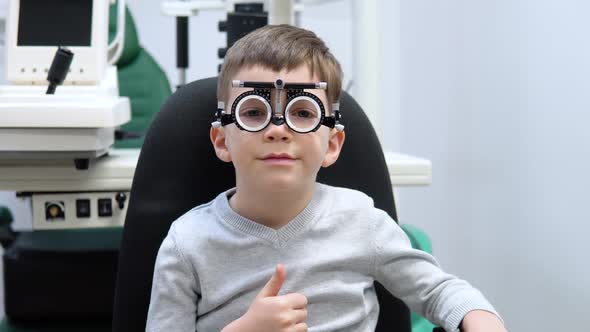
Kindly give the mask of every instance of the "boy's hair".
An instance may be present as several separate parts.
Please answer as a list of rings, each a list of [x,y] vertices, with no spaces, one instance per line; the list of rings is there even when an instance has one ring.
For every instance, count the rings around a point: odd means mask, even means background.
[[[241,38],[228,50],[218,79],[217,92],[218,100],[228,103],[229,90],[231,83],[238,71],[245,67],[249,67],[257,65],[276,71],[284,69],[292,70],[303,64],[307,65],[312,75],[316,74],[319,79],[326,82],[328,86],[326,92],[329,104],[326,109],[331,109],[331,104],[339,100],[341,91],[342,71],[339,63],[322,40],[311,31],[288,25],[269,25],[258,29]]]

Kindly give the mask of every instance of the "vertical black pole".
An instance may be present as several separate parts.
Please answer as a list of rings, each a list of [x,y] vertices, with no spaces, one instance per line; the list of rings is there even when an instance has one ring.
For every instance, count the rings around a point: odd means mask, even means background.
[[[188,38],[188,17],[177,17],[176,20],[177,51],[177,67],[179,70],[179,87],[186,84],[186,68],[188,68],[188,55],[189,51]]]

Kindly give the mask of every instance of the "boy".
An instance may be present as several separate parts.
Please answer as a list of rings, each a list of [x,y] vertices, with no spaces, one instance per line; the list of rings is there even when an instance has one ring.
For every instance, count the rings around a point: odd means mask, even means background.
[[[338,103],[342,74],[339,64],[321,40],[311,32],[295,27],[282,25],[264,27],[242,38],[228,51],[218,83],[219,108],[210,135],[217,157],[234,165],[237,186],[221,194],[211,202],[194,208],[174,222],[159,251],[155,267],[147,331],[158,331],[371,331],[375,329],[379,308],[372,281],[378,281],[413,309],[450,332],[460,327],[464,331],[506,331],[493,308],[480,293],[467,283],[441,271],[434,259],[426,253],[412,249],[405,234],[386,213],[373,207],[372,200],[362,192],[315,183],[319,168],[331,166],[338,158],[345,136],[339,121]]]

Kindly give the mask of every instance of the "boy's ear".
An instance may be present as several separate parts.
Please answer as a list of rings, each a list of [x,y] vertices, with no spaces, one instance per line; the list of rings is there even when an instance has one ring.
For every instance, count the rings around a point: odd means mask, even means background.
[[[231,162],[231,156],[227,147],[226,142],[226,134],[223,128],[213,128],[213,126],[210,130],[210,139],[213,145],[216,154],[219,159],[225,162]]]
[[[345,132],[336,130],[335,128],[330,131],[330,135],[328,143],[328,147],[321,167],[328,167],[337,161],[341,150],[345,140]]]

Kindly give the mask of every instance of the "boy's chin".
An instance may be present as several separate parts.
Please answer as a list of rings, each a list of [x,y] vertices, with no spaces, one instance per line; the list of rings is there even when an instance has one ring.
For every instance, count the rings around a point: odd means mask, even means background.
[[[259,189],[266,192],[277,193],[287,193],[289,192],[305,190],[306,184],[302,179],[293,177],[269,177],[264,179],[260,179],[258,185]]]

